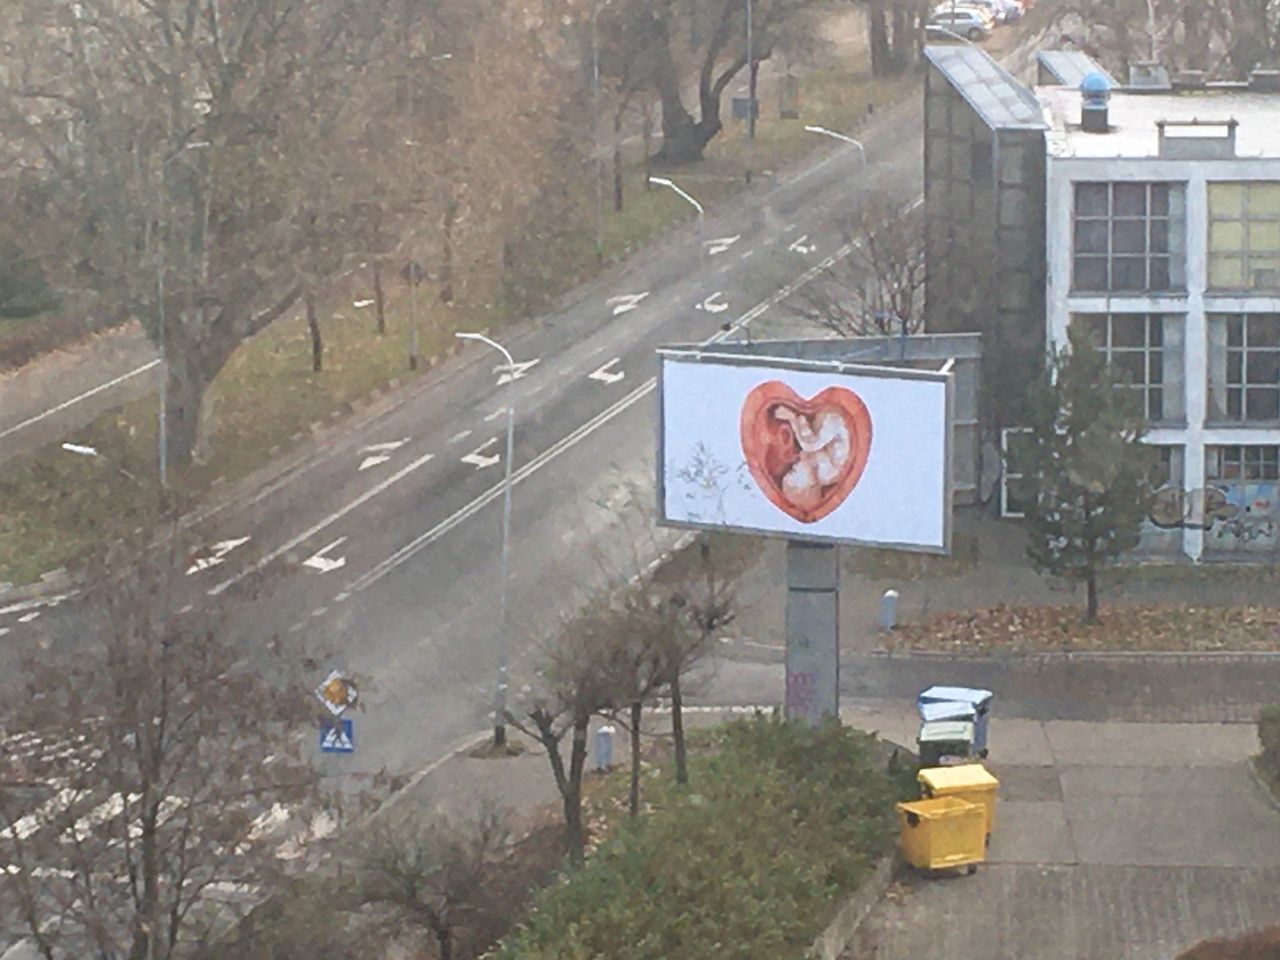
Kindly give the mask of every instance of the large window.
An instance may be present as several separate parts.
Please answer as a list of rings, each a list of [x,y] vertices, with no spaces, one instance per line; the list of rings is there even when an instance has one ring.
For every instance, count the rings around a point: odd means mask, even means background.
[[[1147,419],[1152,422],[1180,422],[1185,416],[1183,381],[1183,319],[1180,315],[1136,314],[1082,314],[1073,316],[1072,323],[1083,326],[1107,358],[1109,364],[1128,389],[1136,391]]]
[[[1106,292],[1141,291],[1177,291],[1185,288],[1185,217],[1183,185],[1172,183],[1079,182],[1075,184],[1073,290]]]
[[[1210,420],[1247,423],[1280,421],[1280,314],[1238,314],[1234,315],[1210,315],[1209,322],[1209,415]]]
[[[1280,446],[1263,445],[1247,446],[1234,445],[1230,446],[1213,446],[1206,448],[1206,473],[1208,481],[1280,481]]]
[[[1208,184],[1209,219],[1208,254],[1208,285],[1213,290],[1280,290],[1280,182],[1220,182]]]

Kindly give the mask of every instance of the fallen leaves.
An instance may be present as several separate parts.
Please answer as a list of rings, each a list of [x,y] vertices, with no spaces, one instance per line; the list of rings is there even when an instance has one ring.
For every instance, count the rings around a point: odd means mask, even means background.
[[[1103,605],[1098,624],[1082,624],[1080,605],[1024,606],[1001,605],[975,611],[943,613],[893,631],[884,642],[889,650],[1036,652],[1139,651],[1199,652],[1214,651],[1280,651],[1280,607],[1224,607],[1168,605]]]

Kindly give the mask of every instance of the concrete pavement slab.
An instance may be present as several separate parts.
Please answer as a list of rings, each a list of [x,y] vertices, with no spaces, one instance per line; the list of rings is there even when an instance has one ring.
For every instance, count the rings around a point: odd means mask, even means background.
[[[997,801],[996,823],[988,853],[989,862],[997,863],[1069,864],[1077,861],[1071,830],[1061,801],[1013,801],[1001,799]]]
[[[1053,751],[1046,733],[1044,724],[1038,721],[1001,718],[993,718],[990,725],[989,746],[992,768],[1005,764],[1039,766],[1051,765],[1053,761]]]
[[[1189,724],[1125,723],[1103,724],[1074,721],[1048,721],[1044,727],[1056,762],[1062,766],[1112,765],[1123,766],[1166,766],[1172,761],[1183,766],[1215,766],[1246,759],[1258,750],[1256,728],[1241,724]]]
[[[1208,936],[1233,935],[1280,919],[1280,869],[1162,868],[1135,866],[1038,866],[991,863],[973,876],[941,881],[911,879],[906,897],[899,902],[884,901],[872,912],[861,939],[845,956],[846,960],[977,960],[1169,960],[1178,951]]]
[[[1065,801],[1074,804],[1095,803],[1109,798],[1162,796],[1169,795],[1187,797],[1231,796],[1242,789],[1241,783],[1233,774],[1235,767],[1138,767],[1099,766],[1083,768],[1063,768],[1058,776]]]

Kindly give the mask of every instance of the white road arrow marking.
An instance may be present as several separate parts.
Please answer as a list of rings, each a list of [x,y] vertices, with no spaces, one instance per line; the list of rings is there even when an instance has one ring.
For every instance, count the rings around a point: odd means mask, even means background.
[[[483,455],[483,451],[497,443],[499,438],[495,437],[487,441],[472,452],[460,458],[461,462],[473,465],[479,470],[499,463],[501,459],[500,455],[487,456]]]
[[[805,244],[808,239],[808,234],[803,234],[789,245],[788,250],[803,254],[807,254],[816,251],[816,243]]]
[[[344,542],[349,538],[343,536],[332,542],[304,561],[302,565],[316,570],[322,574],[336,570],[344,566],[346,562],[346,557],[331,558],[324,555]]]
[[[705,241],[708,255],[713,256],[726,251],[741,238],[741,234],[732,236],[714,239]]]
[[[695,309],[706,311],[713,314],[722,312],[730,307],[728,304],[719,299],[723,296],[722,291],[717,291],[695,306]]]
[[[501,385],[524,377],[530,369],[539,363],[539,359],[514,363],[510,371],[505,363],[494,368],[495,373],[502,373],[497,382]]]
[[[611,297],[606,302],[612,309],[612,315],[617,316],[635,309],[649,295],[648,291],[638,294],[630,294]]]
[[[206,555],[198,557],[185,573],[189,575],[214,567],[223,563],[226,557],[230,552],[248,542],[252,538],[246,537],[228,540],[217,543],[208,548],[210,552]]]
[[[615,357],[588,375],[590,379],[596,380],[606,384],[612,384],[621,381],[625,376],[625,371],[611,371],[609,368],[620,362],[620,358]]]
[[[369,455],[360,464],[359,471],[363,471],[369,468],[388,462],[391,458],[390,454],[402,446],[408,443],[410,439],[406,437],[401,440],[374,444],[362,447],[360,453]]]

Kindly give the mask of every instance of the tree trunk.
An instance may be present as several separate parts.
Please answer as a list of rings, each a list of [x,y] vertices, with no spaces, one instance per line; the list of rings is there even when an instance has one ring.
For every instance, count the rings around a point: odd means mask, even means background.
[[[621,143],[622,117],[619,112],[614,118],[614,135],[612,155],[613,190],[613,208],[615,213],[621,213],[624,208],[623,177]]]
[[[644,111],[642,130],[644,161],[644,188],[647,193],[653,186],[650,182],[649,178],[652,172],[652,146],[653,132],[652,103],[646,103]]]
[[[661,105],[662,145],[656,157],[661,162],[674,165],[702,160],[704,147],[710,138],[702,139],[698,124],[683,104],[679,88],[681,73],[670,52],[670,41],[666,23],[660,18],[655,18],[653,24],[654,34],[654,49],[657,60],[654,73],[654,79]]]
[[[1087,610],[1085,620],[1089,625],[1097,622],[1099,606],[1097,576],[1096,571],[1091,568],[1086,575],[1087,599]]]
[[[867,7],[867,13],[871,70],[873,76],[882,76],[890,73],[890,53],[886,15],[883,5],[883,0],[873,0]]]
[[[680,785],[688,785],[687,757],[682,714],[683,705],[680,678],[678,671],[670,682],[672,706],[672,731],[676,764],[676,782]]]
[[[458,204],[456,197],[451,196],[442,215],[442,255],[440,277],[440,290],[439,297],[442,303],[451,304],[454,299],[453,279],[454,275],[454,253],[453,230],[457,220]]]
[[[304,294],[304,304],[311,345],[312,372],[321,372],[323,368],[323,343],[313,293],[309,288]]]
[[[893,63],[896,71],[902,71],[909,65],[911,57],[912,32],[909,27],[910,21],[910,12],[903,7],[899,6],[894,9],[892,16],[892,33]]]
[[[436,937],[438,946],[439,960],[452,960],[453,956],[453,939],[452,930],[447,927],[436,932]]]
[[[385,306],[385,296],[381,274],[381,261],[375,260],[373,264],[373,273],[374,293],[377,327],[377,335],[385,335],[386,331]]]
[[[639,816],[640,782],[642,705],[640,701],[636,701],[631,704],[630,713],[630,727],[631,765],[629,791],[629,810],[632,820]]]
[[[170,358],[167,364],[166,388],[165,439],[167,459],[171,467],[189,463],[195,450],[200,424],[202,403],[208,385],[197,359],[190,350],[168,348],[166,352]]]
[[[581,788],[586,757],[589,716],[575,720],[572,736],[569,771],[562,797],[566,831],[566,846],[572,866],[581,867],[585,859],[585,833],[582,819]]]

